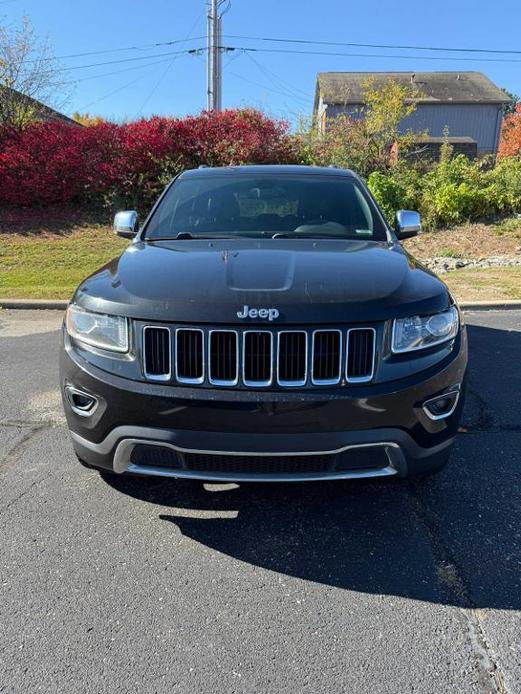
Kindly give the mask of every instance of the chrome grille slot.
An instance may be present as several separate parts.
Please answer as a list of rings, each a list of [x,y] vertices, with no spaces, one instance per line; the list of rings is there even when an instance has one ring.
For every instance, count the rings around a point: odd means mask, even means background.
[[[273,349],[273,334],[268,331],[245,331],[243,334],[243,381],[245,385],[260,386],[269,386],[272,381]]]
[[[164,327],[146,326],[143,329],[143,349],[144,371],[146,378],[153,380],[169,380],[171,375],[171,341],[170,330]]]
[[[208,360],[209,368],[209,382],[215,385],[226,385],[231,386],[238,384],[239,359],[238,332],[231,330],[211,330],[209,333],[209,356]]]
[[[373,377],[374,373],[375,353],[375,330],[372,328],[361,328],[348,330],[347,343],[347,354],[346,377],[348,382],[355,383],[360,383],[370,381]]]
[[[305,385],[307,378],[307,333],[303,331],[284,331],[279,333],[278,337],[277,380],[279,385],[292,386],[300,386]]]
[[[313,332],[312,371],[312,383],[316,385],[332,385],[340,382],[341,374],[341,345],[342,337],[340,330],[324,330]]]
[[[195,384],[202,383],[204,379],[204,350],[203,345],[204,335],[202,330],[198,329],[186,329],[180,328],[176,330],[176,377],[179,382],[190,384]]]
[[[342,330],[337,328],[279,330],[262,326],[237,329],[156,325],[143,325],[141,336],[142,367],[145,378],[152,381],[168,381],[188,385],[206,385],[249,388],[335,386],[368,382],[374,378],[376,358],[376,329],[371,327],[360,327]]]

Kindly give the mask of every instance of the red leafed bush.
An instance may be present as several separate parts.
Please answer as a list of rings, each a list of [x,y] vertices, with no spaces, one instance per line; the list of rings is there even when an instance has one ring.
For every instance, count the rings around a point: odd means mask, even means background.
[[[498,157],[513,156],[517,156],[521,154],[521,102],[516,105],[516,111],[508,115],[504,118],[501,131],[501,135],[498,152]]]
[[[121,125],[104,122],[83,128],[59,122],[32,124],[21,133],[0,135],[0,205],[30,205],[72,201],[143,207],[149,205],[172,176],[180,170],[206,164],[214,166],[247,163],[282,163],[296,161],[296,156],[286,122],[273,120],[252,108],[211,113],[206,112],[182,119],[155,117]]]

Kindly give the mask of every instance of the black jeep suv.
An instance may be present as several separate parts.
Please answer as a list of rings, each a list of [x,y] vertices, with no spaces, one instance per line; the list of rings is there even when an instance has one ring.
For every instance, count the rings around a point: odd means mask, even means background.
[[[351,171],[294,166],[245,166],[185,171],[168,186],[138,231],[136,212],[120,212],[115,219],[115,232],[133,240],[123,254],[81,282],[66,312],[61,355],[61,383],[63,401],[75,451],[83,464],[117,473],[126,472],[182,478],[244,481],[313,480],[419,474],[437,471],[447,462],[462,410],[467,356],[466,334],[459,309],[443,283],[403,251],[398,239],[417,234],[421,222],[416,212],[398,211],[395,230],[390,229],[363,182]]]

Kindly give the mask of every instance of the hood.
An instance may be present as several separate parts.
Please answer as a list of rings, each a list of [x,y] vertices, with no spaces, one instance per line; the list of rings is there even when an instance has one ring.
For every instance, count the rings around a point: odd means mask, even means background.
[[[150,243],[135,242],[120,256],[83,281],[73,298],[77,303],[91,310],[130,316],[137,319],[195,323],[238,323],[237,312],[244,313],[244,307],[274,309],[278,312],[277,323],[319,324],[371,321],[443,310],[449,305],[448,291],[443,283],[404,252],[400,245],[365,241],[272,239],[264,240],[233,239],[208,241],[198,240],[167,241]]]

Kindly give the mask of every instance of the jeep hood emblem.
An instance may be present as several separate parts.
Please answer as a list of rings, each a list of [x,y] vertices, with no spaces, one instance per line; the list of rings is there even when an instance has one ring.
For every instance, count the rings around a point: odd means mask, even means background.
[[[258,318],[267,320],[272,321],[278,318],[280,314],[278,309],[274,308],[251,308],[245,304],[242,310],[237,312],[237,317],[240,319],[244,319],[249,318],[254,319]]]

